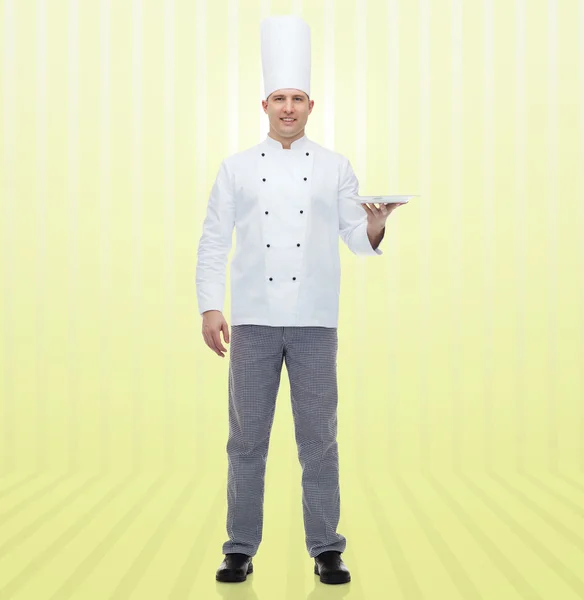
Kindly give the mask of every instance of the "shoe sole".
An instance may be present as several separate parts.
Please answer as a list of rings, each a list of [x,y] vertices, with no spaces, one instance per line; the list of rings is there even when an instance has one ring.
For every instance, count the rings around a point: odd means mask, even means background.
[[[235,571],[227,571],[221,574],[216,574],[216,580],[223,582],[242,582],[246,580],[247,576],[253,572],[253,563],[250,562],[248,565],[247,573],[241,576],[236,575]]]
[[[320,576],[320,580],[322,583],[333,584],[338,584],[347,583],[351,581],[350,575],[346,575],[342,573],[338,574],[320,575],[317,564],[314,567],[314,573]]]

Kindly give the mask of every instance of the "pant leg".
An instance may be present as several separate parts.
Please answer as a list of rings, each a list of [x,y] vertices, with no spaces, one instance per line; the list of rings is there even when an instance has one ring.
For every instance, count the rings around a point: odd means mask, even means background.
[[[227,444],[228,468],[227,498],[228,502],[227,521],[227,531],[229,538],[223,545],[222,549],[224,554],[237,552],[255,556],[262,538],[263,519],[264,482],[268,449],[283,361],[282,327],[245,324],[232,327],[230,345],[229,388],[229,435]]]
[[[311,558],[326,550],[345,551],[346,538],[336,531],[340,516],[339,460],[337,440],[337,353],[338,345],[337,328],[311,327],[284,327],[284,356],[291,386],[291,398],[299,460],[302,467],[302,497],[306,547]]]

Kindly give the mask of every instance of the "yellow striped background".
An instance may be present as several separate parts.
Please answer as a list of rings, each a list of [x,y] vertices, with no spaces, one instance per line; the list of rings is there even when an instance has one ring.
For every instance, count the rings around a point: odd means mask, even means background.
[[[0,599],[240,599],[575,600],[584,598],[584,277],[584,109],[584,2],[576,0],[366,0],[124,0],[0,0],[0,283],[0,353]],[[347,586],[324,586],[315,575],[304,544],[300,484],[287,375],[283,374],[267,469],[264,534],[252,577],[235,587],[214,582],[226,530],[227,359],[221,359],[204,344],[194,285],[197,246],[211,186],[222,158],[258,143],[269,131],[264,111],[258,26],[263,16],[298,13],[312,26],[312,111],[306,131],[309,138],[350,158],[364,194],[409,193],[422,195],[389,216],[380,258],[356,257],[341,245],[343,268],[338,364],[341,483],[341,531],[348,541],[344,559],[354,578]],[[224,312],[229,324],[229,285]]]

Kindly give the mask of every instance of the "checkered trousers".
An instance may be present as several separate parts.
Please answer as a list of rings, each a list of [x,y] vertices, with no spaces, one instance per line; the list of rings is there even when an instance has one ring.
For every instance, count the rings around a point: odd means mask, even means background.
[[[339,461],[337,440],[337,329],[317,326],[283,327],[249,324],[242,324],[231,327],[228,398],[229,404],[229,435],[226,449],[228,457],[227,514],[227,531],[229,538],[223,545],[223,553],[242,553],[255,556],[262,538],[263,518],[264,480],[268,450],[283,362],[285,361],[290,383],[292,408],[299,461],[302,467],[302,500],[306,547],[311,558],[328,549],[344,552],[347,539],[336,531],[340,515]]]

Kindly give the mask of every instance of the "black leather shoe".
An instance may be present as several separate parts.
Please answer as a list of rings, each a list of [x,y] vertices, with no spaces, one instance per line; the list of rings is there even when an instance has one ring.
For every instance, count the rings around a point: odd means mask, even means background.
[[[248,574],[253,572],[252,556],[240,553],[228,553],[216,572],[216,580],[224,582],[241,582],[246,580]]]
[[[350,573],[341,558],[341,553],[337,551],[325,551],[315,557],[315,562],[314,573],[320,576],[321,583],[334,584],[346,583],[351,580]]]

